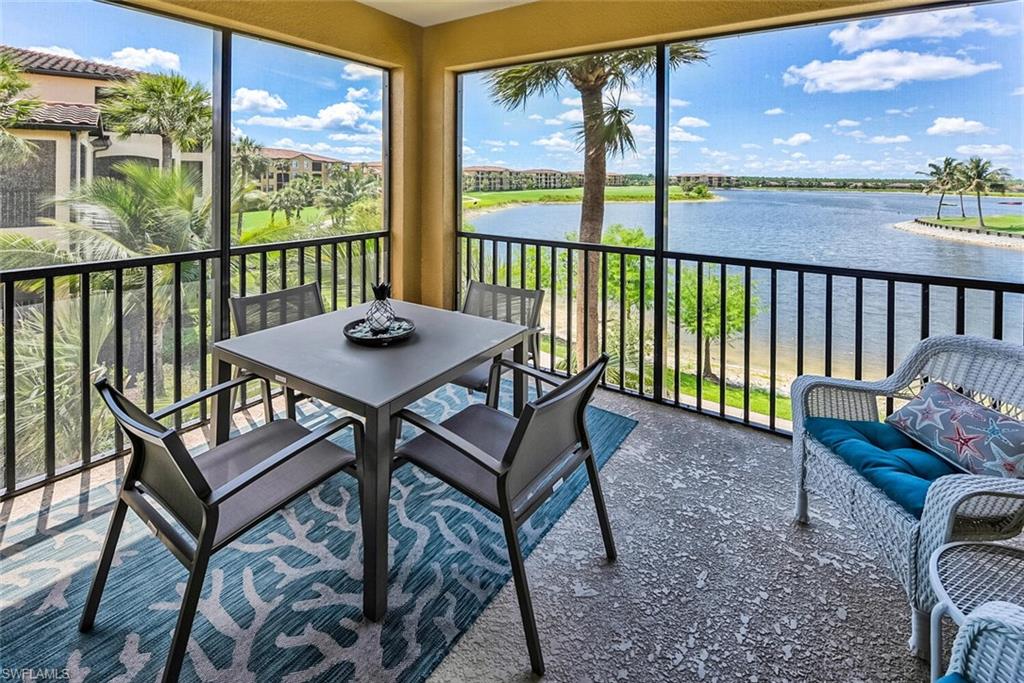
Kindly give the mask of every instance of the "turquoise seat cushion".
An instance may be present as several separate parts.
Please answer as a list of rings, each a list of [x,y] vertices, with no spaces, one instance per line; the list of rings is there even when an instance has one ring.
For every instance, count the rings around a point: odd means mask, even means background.
[[[958,673],[950,673],[937,680],[936,683],[970,683],[967,678]]]
[[[869,421],[849,421],[830,418],[808,418],[805,423],[806,431],[908,512],[919,519],[922,513],[928,488],[932,482],[940,477],[958,472],[951,465],[938,456],[923,449],[897,429],[886,423]]]

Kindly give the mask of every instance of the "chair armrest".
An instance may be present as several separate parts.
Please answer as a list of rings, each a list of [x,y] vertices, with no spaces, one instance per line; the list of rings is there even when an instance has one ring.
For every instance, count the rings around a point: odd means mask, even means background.
[[[1020,479],[968,474],[955,474],[940,477],[929,486],[920,524],[921,547],[919,557],[928,558],[941,545],[954,540],[968,540],[955,538],[957,517],[966,512],[972,517],[986,520],[985,537],[990,538],[1009,537],[1016,534],[1024,524],[1024,480]]]
[[[503,366],[509,369],[522,372],[529,376],[556,387],[565,382],[566,378],[559,377],[536,369],[529,366],[499,357],[496,357],[492,365],[490,382],[495,381],[494,375],[496,371],[494,366]]]
[[[469,457],[494,475],[501,475],[507,469],[499,460],[445,427],[427,419],[408,409],[404,409],[396,415],[401,419],[406,421],[458,451]]]
[[[802,375],[792,382],[791,391],[795,433],[801,428],[803,420],[809,417],[828,417],[851,420],[877,421],[879,416],[877,401],[878,397],[891,395],[901,387],[894,386],[888,379],[877,381],[860,381],[810,375]]]
[[[171,415],[182,409],[249,381],[261,379],[255,375],[250,373],[245,373],[235,378],[219,384],[210,387],[200,392],[163,408],[151,414],[150,417],[158,421]]]
[[[1007,602],[989,602],[978,607],[968,616],[958,632],[953,646],[948,673],[957,673],[972,681],[989,681],[999,683],[1024,680],[1024,608]]]
[[[349,426],[353,427],[355,438],[355,446],[357,455],[362,451],[363,431],[363,424],[354,417],[343,417],[322,427],[281,449],[255,466],[243,472],[211,492],[204,502],[207,506],[214,507],[243,490],[253,482],[324,439]]]

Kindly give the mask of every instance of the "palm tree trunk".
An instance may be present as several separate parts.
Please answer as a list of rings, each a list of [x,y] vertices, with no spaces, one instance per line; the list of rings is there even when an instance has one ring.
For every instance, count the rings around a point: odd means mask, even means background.
[[[986,227],[984,221],[983,217],[981,200],[981,196],[980,192],[976,192],[979,226],[983,228]]]
[[[940,193],[940,198],[937,210],[936,216],[936,220],[941,220],[941,210],[944,199],[945,192]]]
[[[161,170],[165,173],[172,171],[172,150],[173,146],[171,138],[168,136],[161,136],[162,150]]]
[[[605,205],[604,191],[607,173],[606,162],[607,152],[603,134],[603,87],[580,89],[584,120],[584,166],[583,189],[579,238],[582,243],[600,243],[602,239]],[[584,259],[589,259],[589,278],[576,294],[576,343],[575,354],[578,365],[582,366],[584,359],[594,360],[598,353],[598,262],[596,253],[581,252],[579,256],[579,270],[574,281],[580,282],[584,273]]]
[[[958,192],[959,196],[962,218],[966,218],[966,213],[965,213],[963,197],[963,192],[959,193]]]
[[[237,216],[237,232],[239,236],[241,236],[243,227],[243,218],[244,212],[240,209]]]

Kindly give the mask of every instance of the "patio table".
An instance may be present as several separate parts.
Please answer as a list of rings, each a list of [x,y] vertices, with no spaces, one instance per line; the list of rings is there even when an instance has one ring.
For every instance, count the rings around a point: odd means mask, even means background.
[[[362,456],[357,460],[364,554],[364,580],[363,615],[378,622],[386,613],[388,566],[388,514],[396,412],[466,372],[511,348],[516,362],[524,363],[528,327],[394,300],[395,314],[413,320],[417,329],[412,338],[391,347],[371,348],[357,345],[346,339],[341,331],[346,323],[364,317],[369,304],[332,312],[215,343],[213,350],[215,382],[228,381],[233,365],[295,390],[364,417],[365,433]],[[224,442],[231,425],[230,400],[215,399],[213,407],[212,443]],[[526,376],[518,371],[514,376],[514,409],[518,416],[526,400]]]

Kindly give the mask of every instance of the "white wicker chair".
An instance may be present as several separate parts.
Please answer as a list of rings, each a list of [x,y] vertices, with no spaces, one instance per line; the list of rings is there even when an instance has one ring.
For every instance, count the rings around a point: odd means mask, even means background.
[[[946,475],[930,485],[921,519],[916,519],[819,442],[805,433],[803,422],[808,417],[828,417],[848,420],[879,421],[881,401],[886,398],[911,399],[927,381],[940,382],[1019,419],[1024,412],[1024,346],[1002,341],[961,335],[931,337],[917,344],[892,375],[880,381],[858,381],[803,375],[793,382],[793,450],[797,499],[795,516],[798,523],[807,524],[807,490],[818,493],[842,513],[848,515],[878,549],[907,593],[912,610],[911,650],[923,660],[929,657],[929,613],[936,600],[929,583],[929,559],[936,548],[954,540],[997,540],[1015,537],[1024,526],[1024,480],[965,474]]]
[[[947,675],[958,674],[972,683],[1018,683],[1024,679],[1024,608],[1007,602],[991,602],[980,606],[968,616],[956,636]]]

